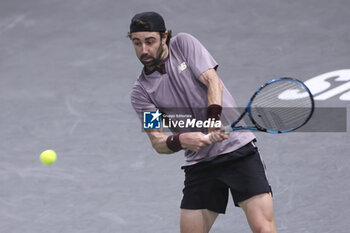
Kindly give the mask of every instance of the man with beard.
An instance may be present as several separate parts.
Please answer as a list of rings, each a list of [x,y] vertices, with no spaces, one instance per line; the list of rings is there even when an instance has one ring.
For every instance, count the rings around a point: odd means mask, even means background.
[[[182,233],[201,233],[209,231],[219,213],[225,213],[230,191],[235,204],[243,209],[253,232],[276,232],[271,191],[265,172],[265,168],[255,143],[255,137],[251,132],[243,131],[236,131],[226,135],[221,129],[210,127],[206,132],[202,130],[192,130],[178,127],[172,129],[173,135],[166,135],[162,129],[145,129],[154,149],[161,154],[169,154],[184,150],[186,159],[183,168],[185,172],[185,184],[181,205],[180,228]],[[171,115],[178,109],[196,119],[210,119],[219,120],[226,124],[238,117],[237,107],[233,98],[224,86],[216,72],[218,65],[210,54],[197,39],[186,33],[180,33],[171,39],[171,31],[166,29],[163,18],[156,12],[143,12],[136,15],[132,18],[128,35],[132,42],[137,56],[144,66],[143,70],[133,87],[131,95],[131,102],[140,119],[143,119],[143,111],[158,110],[167,115]],[[208,132],[212,133],[209,139],[204,136]]]

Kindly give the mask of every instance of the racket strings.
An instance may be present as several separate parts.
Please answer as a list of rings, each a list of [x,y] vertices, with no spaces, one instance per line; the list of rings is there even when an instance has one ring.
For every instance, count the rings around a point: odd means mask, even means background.
[[[292,129],[304,123],[306,118],[309,116],[309,113],[305,114],[301,114],[297,115],[299,117],[296,117],[294,116],[295,112],[293,112],[293,116],[281,118],[281,114],[275,111],[270,111],[271,117],[267,119],[272,119],[268,121],[265,120],[266,125],[270,126],[266,128],[274,130],[280,130],[280,131]],[[288,116],[285,112],[284,115],[284,116]]]
[[[296,111],[291,109],[288,111],[279,111],[275,109],[277,108],[272,109],[262,108],[254,108],[256,109],[252,109],[252,111],[253,117],[257,124],[265,129],[281,131],[286,130],[292,129],[298,126],[303,124],[310,114],[310,112],[302,111],[304,112],[298,113],[296,115]]]
[[[285,82],[281,84],[281,80],[280,82],[273,83],[262,88],[255,98],[254,101],[257,105],[263,105],[266,107],[270,106],[273,107],[283,107],[298,106],[296,107],[303,106],[309,107],[311,106],[311,102],[309,98],[305,98],[293,100],[292,99],[287,101],[278,98],[279,94],[280,94],[285,91],[290,90],[294,90],[297,92],[305,92],[305,89],[297,83],[295,83],[291,81],[282,81]]]
[[[278,81],[267,85],[259,90],[251,103],[251,114],[256,124],[265,129],[277,131],[288,131],[299,127],[307,121],[312,112],[312,101],[311,96],[299,99],[282,99],[278,96],[283,92],[292,90],[298,93],[305,93],[306,91],[304,87],[297,82],[288,80],[289,81],[284,80],[282,81]]]

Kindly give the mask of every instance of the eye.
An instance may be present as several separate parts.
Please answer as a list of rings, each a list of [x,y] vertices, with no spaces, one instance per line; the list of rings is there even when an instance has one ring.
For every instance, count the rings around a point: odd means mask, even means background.
[[[135,41],[132,43],[136,46],[140,46],[141,43],[137,41]]]
[[[151,45],[155,42],[154,41],[152,38],[151,40],[147,40],[146,43],[147,45]]]

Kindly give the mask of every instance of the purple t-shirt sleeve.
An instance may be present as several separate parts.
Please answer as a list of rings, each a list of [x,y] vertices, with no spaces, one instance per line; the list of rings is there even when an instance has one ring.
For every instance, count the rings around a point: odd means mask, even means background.
[[[131,93],[131,101],[132,105],[138,116],[140,120],[142,120],[144,111],[154,111],[157,109],[156,107],[149,98],[147,94],[143,89],[140,83],[137,81],[133,87]]]
[[[214,58],[211,55],[208,51],[208,50],[200,43],[201,42],[191,35],[186,33],[179,33],[177,36],[177,42],[180,49],[183,53],[188,65],[192,71],[196,78],[198,78],[201,74],[209,69],[214,68],[216,69],[218,65]]]

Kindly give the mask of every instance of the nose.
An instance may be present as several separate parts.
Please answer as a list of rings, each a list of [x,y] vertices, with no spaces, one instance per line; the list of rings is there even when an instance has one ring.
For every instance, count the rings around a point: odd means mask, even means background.
[[[143,43],[142,46],[142,54],[148,54],[148,49],[147,45]]]

